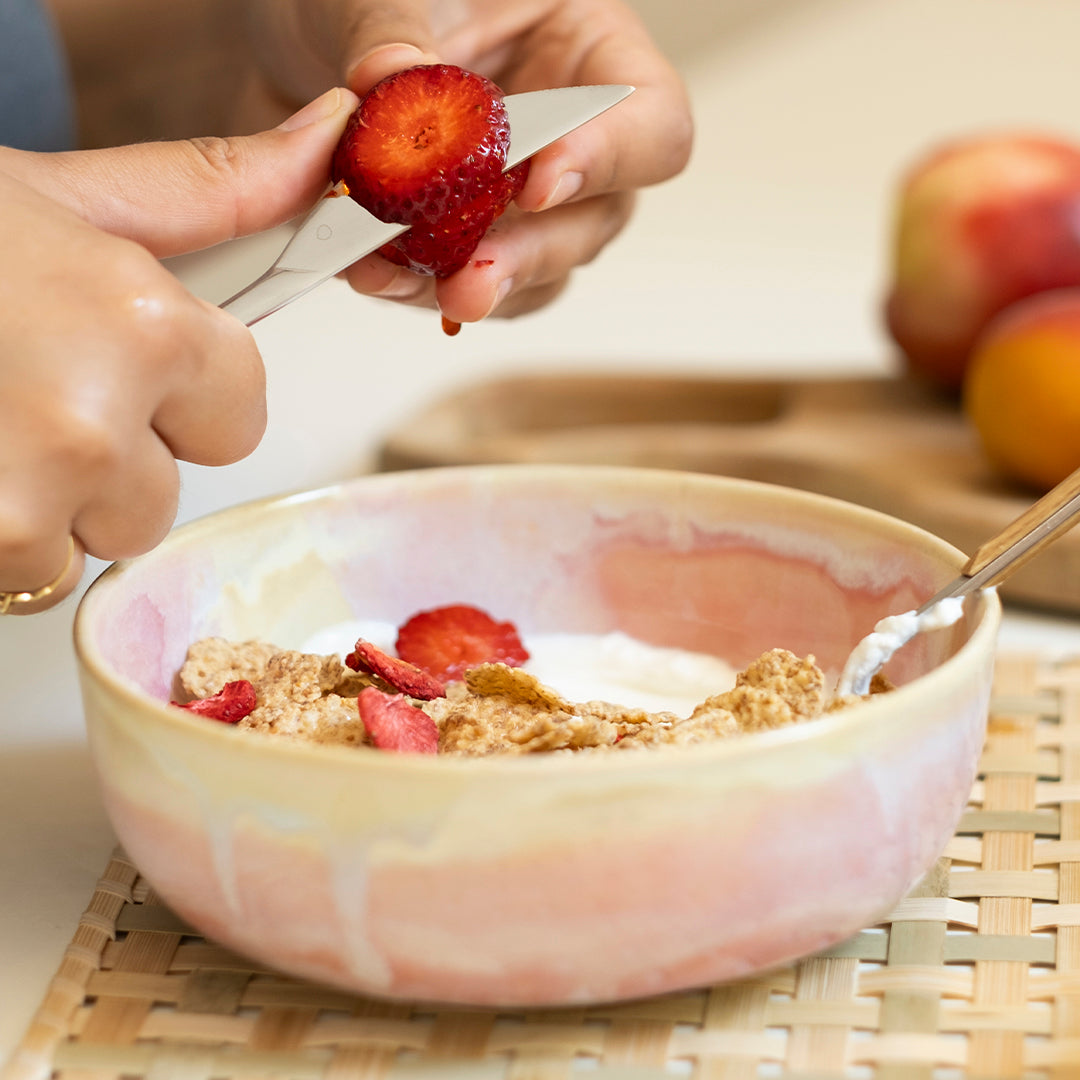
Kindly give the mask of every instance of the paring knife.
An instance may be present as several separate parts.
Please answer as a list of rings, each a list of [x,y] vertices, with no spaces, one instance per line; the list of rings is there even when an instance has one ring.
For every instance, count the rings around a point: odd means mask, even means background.
[[[219,306],[249,326],[301,296],[407,230],[407,226],[381,222],[349,197],[321,198],[296,231],[272,266],[252,283]],[[504,172],[608,109],[633,92],[632,85],[595,85],[550,89],[507,96],[504,100],[509,116],[511,136]]]

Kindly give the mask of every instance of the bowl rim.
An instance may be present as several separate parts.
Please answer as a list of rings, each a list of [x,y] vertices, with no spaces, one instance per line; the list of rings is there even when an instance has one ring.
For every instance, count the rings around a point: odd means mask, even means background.
[[[214,511],[175,527],[155,549],[141,556],[112,563],[91,583],[81,598],[74,616],[73,635],[80,680],[91,679],[176,734],[204,741],[208,747],[241,746],[247,754],[263,753],[295,760],[302,755],[314,762],[353,763],[352,767],[406,772],[422,777],[429,770],[479,771],[483,775],[545,773],[549,770],[647,771],[657,760],[711,763],[718,759],[752,757],[786,746],[827,740],[870,722],[885,710],[884,721],[914,727],[917,703],[924,697],[935,699],[955,668],[969,663],[973,653],[988,650],[992,657],[1001,617],[1001,601],[994,587],[973,595],[976,622],[969,637],[953,655],[923,675],[885,695],[879,695],[808,722],[686,746],[663,745],[625,754],[432,755],[378,752],[357,753],[369,748],[308,742],[207,720],[159,700],[113,672],[90,637],[89,624],[94,607],[132,566],[152,560],[159,551],[191,541],[241,515],[341,497],[352,487],[405,481],[412,476],[431,478],[446,473],[474,475],[518,473],[605,477],[653,474],[686,482],[714,484],[763,496],[779,491],[798,502],[828,509],[830,505],[901,532],[906,531],[955,558],[957,573],[967,558],[958,548],[929,531],[897,517],[835,497],[762,481],[653,467],[510,463],[500,464],[440,466],[366,474],[324,486],[262,497]]]

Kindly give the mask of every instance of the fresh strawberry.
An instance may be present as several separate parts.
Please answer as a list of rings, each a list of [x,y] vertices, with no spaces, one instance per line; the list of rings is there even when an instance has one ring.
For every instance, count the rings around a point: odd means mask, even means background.
[[[520,190],[527,176],[527,161],[503,174],[510,135],[508,118],[500,89],[486,78],[452,65],[421,65],[387,77],[370,90],[351,117],[333,158],[332,178],[344,182],[351,196],[380,220],[409,225],[411,230],[381,249],[385,256],[418,272],[443,277],[463,267],[490,226]]]
[[[359,715],[374,745],[380,749],[402,752],[435,754],[438,749],[438,730],[433,720],[401,695],[390,695],[374,687],[365,687],[358,696]]]
[[[253,711],[257,706],[256,692],[251,682],[247,680],[235,680],[227,683],[215,694],[203,699],[198,699],[184,704],[174,701],[171,704],[201,716],[227,723],[233,724],[238,722]]]
[[[466,670],[484,663],[501,662],[511,666],[518,666],[530,658],[512,622],[498,622],[485,612],[470,605],[457,604],[424,611],[413,616],[399,628],[395,649],[399,656],[444,681],[460,679]]]
[[[413,698],[428,700],[445,696],[445,688],[439,680],[428,672],[406,661],[389,655],[370,642],[359,638],[354,647],[354,651],[344,658],[346,666],[355,671],[375,674],[397,690]]]
[[[494,179],[489,190],[468,204],[452,210],[433,221],[426,215],[415,223],[409,232],[382,247],[379,252],[389,260],[419,273],[444,277],[465,266],[494,221],[523,187],[527,173],[528,161]]]

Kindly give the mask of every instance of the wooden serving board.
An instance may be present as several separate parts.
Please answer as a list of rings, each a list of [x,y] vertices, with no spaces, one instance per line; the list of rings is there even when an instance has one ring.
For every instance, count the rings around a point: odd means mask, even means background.
[[[380,448],[379,467],[393,469],[469,463],[526,462],[601,463],[683,469],[764,481],[817,492],[875,508],[923,527],[970,553],[1030,506],[1039,493],[1011,485],[996,474],[983,457],[975,433],[956,406],[918,382],[903,378],[792,380],[748,380],[668,375],[543,374],[512,376],[467,387],[424,408],[388,436]],[[1001,589],[1009,600],[1051,610],[1080,613],[1080,532],[1079,528],[1061,538],[1014,575]]]

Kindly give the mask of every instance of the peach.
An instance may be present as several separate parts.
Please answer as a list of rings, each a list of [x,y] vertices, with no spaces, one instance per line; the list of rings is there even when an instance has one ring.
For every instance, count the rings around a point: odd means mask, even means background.
[[[951,143],[919,162],[902,185],[894,230],[891,279],[885,312],[888,331],[904,353],[910,368],[948,389],[959,390],[976,337],[994,315],[1016,300],[1042,291],[1080,283],[1080,147],[1058,139],[1019,134],[1002,134]]]
[[[964,410],[979,433],[986,455],[1003,474],[1043,491],[1049,489],[1080,466],[1080,289],[1063,289],[1040,294],[1015,303],[992,320],[974,348],[964,384]]]

